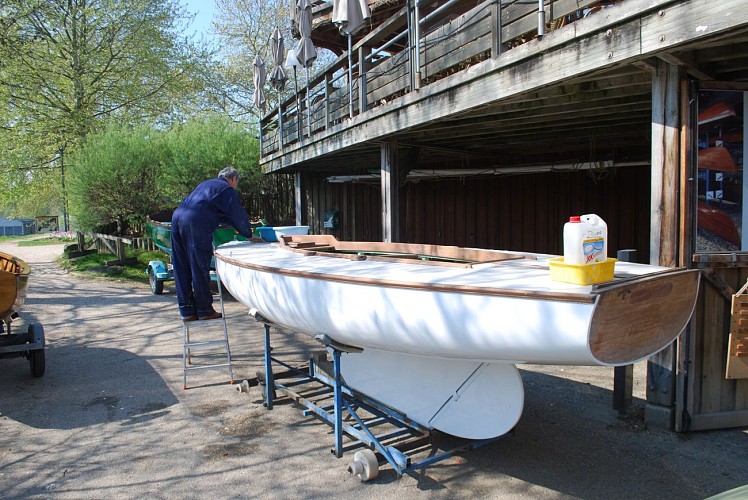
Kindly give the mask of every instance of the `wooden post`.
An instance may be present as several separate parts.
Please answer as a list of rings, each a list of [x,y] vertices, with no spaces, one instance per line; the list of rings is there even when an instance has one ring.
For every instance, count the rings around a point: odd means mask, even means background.
[[[503,52],[502,35],[502,17],[500,0],[494,0],[491,7],[491,53],[492,57],[498,57]]]
[[[398,145],[396,140],[389,140],[382,143],[380,147],[381,153],[381,195],[383,234],[382,238],[384,242],[399,242],[399,226],[398,222],[399,218],[399,176]]]
[[[680,70],[678,66],[659,61],[653,75],[652,92],[652,126],[651,203],[650,264],[672,267],[678,264],[678,245],[680,146]],[[677,352],[675,343],[649,359],[647,367],[647,407],[644,420],[649,424],[672,429],[674,420],[674,413]]]
[[[85,247],[85,234],[79,231],[76,233],[77,239],[77,246],[78,244],[77,251],[80,252],[84,252],[86,248]]]
[[[294,176],[294,186],[295,208],[295,221],[296,225],[302,225],[302,196],[301,179],[301,175],[300,171],[297,171]]]
[[[625,415],[631,405],[633,394],[633,365],[617,366],[614,370],[613,409],[618,410],[620,415]],[[636,262],[636,250],[632,249],[619,250],[616,257],[619,261],[626,262]]]
[[[369,64],[367,62],[367,57],[371,54],[371,49],[363,46],[358,49],[359,71],[358,79],[359,101],[359,114],[360,114],[368,110],[367,93],[367,72]]]
[[[278,115],[278,134],[279,132],[278,141],[278,150],[282,150],[284,146],[284,142],[283,138],[284,134],[283,113],[283,104],[279,98]]]
[[[325,129],[329,128],[331,120],[330,107],[330,92],[332,88],[331,77],[333,76],[329,73],[325,73],[324,78],[324,100],[325,104],[324,109],[324,115]],[[297,217],[298,219],[298,212]]]

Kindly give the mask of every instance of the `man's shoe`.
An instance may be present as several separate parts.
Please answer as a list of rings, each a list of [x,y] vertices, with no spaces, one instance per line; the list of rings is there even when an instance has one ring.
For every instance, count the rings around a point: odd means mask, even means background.
[[[184,322],[189,322],[198,320],[198,316],[194,315],[193,315],[189,317],[183,317],[182,320]]]
[[[216,311],[213,311],[212,313],[207,316],[201,317],[199,317],[199,320],[209,320],[218,319],[222,317],[222,314]]]

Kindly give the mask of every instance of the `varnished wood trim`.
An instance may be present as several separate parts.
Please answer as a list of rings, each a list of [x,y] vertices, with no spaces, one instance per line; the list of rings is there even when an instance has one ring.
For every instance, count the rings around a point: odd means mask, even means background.
[[[0,252],[0,317],[4,317],[13,311],[15,306],[22,304],[25,297],[25,291],[28,281],[28,277],[31,271],[30,266],[24,261],[6,253]]]
[[[17,289],[16,276],[11,273],[0,271],[0,317],[1,317],[7,314],[15,302]]]
[[[589,345],[593,356],[603,363],[616,364],[628,364],[660,350],[674,340],[686,325],[693,311],[698,293],[700,273],[695,270],[684,270],[670,273],[665,282],[655,277],[642,279],[605,290],[600,294],[590,329]]]

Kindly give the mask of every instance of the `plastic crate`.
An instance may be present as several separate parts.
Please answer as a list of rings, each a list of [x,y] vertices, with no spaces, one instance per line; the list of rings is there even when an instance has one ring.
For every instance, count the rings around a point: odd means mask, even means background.
[[[607,258],[605,262],[586,265],[565,264],[563,257],[556,257],[548,260],[550,266],[551,276],[551,280],[562,282],[581,285],[588,285],[600,283],[612,280],[614,275],[614,269],[617,259],[613,258]]]
[[[276,233],[274,228],[265,226],[266,227],[259,227],[257,228],[259,235],[264,241],[269,242],[277,242],[278,240]]]

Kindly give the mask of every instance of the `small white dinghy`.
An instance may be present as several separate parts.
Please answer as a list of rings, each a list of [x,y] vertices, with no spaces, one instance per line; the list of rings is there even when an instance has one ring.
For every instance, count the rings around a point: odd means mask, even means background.
[[[342,373],[348,385],[403,412],[419,424],[455,435],[474,439],[494,437],[508,432],[522,415],[523,389],[516,363],[617,366],[633,363],[661,350],[676,338],[688,321],[695,305],[699,282],[699,272],[617,262],[613,281],[596,285],[575,285],[551,280],[548,259],[553,256],[444,246],[369,242],[341,242],[328,235],[286,236],[277,244],[240,242],[223,245],[216,250],[216,266],[222,282],[235,298],[277,325],[312,335],[325,334],[337,342],[363,348],[363,353],[342,356]]]

